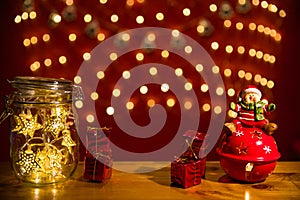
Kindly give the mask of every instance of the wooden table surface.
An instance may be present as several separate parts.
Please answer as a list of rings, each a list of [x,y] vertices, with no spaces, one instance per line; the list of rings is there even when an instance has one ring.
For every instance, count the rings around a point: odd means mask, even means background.
[[[234,182],[228,178],[220,167],[218,162],[207,162],[206,179],[202,179],[202,184],[185,189],[170,186],[170,165],[158,170],[152,172],[139,174],[135,173],[129,173],[113,170],[113,174],[111,179],[102,183],[85,182],[82,178],[83,163],[80,163],[73,177],[69,180],[61,184],[41,187],[30,187],[19,182],[14,176],[10,168],[10,163],[0,163],[0,200],[21,199],[28,199],[40,200],[49,199],[53,200],[82,199],[86,200],[93,199],[115,199],[119,200],[124,199],[154,199],[158,200],[169,199],[175,200],[180,199],[196,200],[209,199],[242,199],[246,200],[253,199],[276,200],[274,199],[283,200],[291,199],[300,200],[300,162],[278,162],[274,173],[263,182],[252,184],[243,184]],[[114,163],[114,165],[128,165],[132,167],[137,166],[133,163]]]

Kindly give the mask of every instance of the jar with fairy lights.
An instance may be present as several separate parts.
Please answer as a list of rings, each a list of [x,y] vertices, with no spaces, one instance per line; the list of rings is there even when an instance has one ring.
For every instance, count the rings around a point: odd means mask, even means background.
[[[12,80],[8,81],[16,90],[12,91],[6,98],[6,108],[1,117],[1,122],[8,117],[10,118],[10,152],[12,168],[17,178],[25,183],[30,183],[36,185],[42,185],[63,182],[70,178],[75,171],[78,163],[79,155],[79,142],[78,135],[77,118],[73,103],[76,99],[82,99],[81,87],[75,85],[69,80],[62,79],[35,77],[25,77],[16,77]]]

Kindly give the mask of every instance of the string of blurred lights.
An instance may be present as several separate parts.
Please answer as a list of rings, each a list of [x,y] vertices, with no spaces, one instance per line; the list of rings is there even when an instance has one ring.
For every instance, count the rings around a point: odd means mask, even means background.
[[[210,19],[218,15],[218,19],[222,21],[222,29],[240,32],[247,31],[250,33],[256,32],[260,34],[271,38],[275,42],[280,43],[282,37],[277,27],[254,22],[254,21],[249,22],[241,20],[234,21],[236,14],[241,15],[245,15],[254,9],[261,9],[271,15],[273,14],[282,19],[286,17],[286,12],[274,4],[267,1],[253,0],[237,0],[234,7],[230,2],[222,1],[219,3],[212,3],[206,8],[208,12],[203,15],[199,15],[195,18],[192,14],[197,12],[197,4],[178,7],[178,14],[183,17],[193,17],[188,22],[175,29],[170,37],[170,43],[183,48],[188,55],[193,51],[192,47],[184,44],[178,36],[178,31],[183,32],[187,29],[192,29],[197,32],[200,40],[211,40],[209,50],[216,51],[224,50],[228,54],[232,54],[236,53],[244,56],[248,59],[254,58],[258,60],[262,60],[267,64],[275,64],[277,57],[267,50],[259,49],[250,46],[242,45],[236,45],[214,40],[213,34],[216,28]],[[48,22],[49,30],[42,33],[33,33],[23,39],[23,46],[29,50],[43,44],[51,43],[52,38],[57,36],[51,32],[62,25],[68,25],[71,21],[82,22],[85,24],[83,32],[87,37],[100,43],[115,33],[119,32],[127,29],[121,24],[122,15],[117,13],[108,7],[109,0],[99,0],[99,6],[101,6],[101,11],[105,10],[100,19],[97,15],[87,11],[78,6],[76,1],[70,0],[63,0],[64,5],[60,5],[60,9],[55,9],[51,2],[43,1],[38,3],[33,0],[24,0],[22,13],[17,15],[14,19],[15,24],[20,24],[29,22],[27,26],[33,25],[31,22],[38,19],[40,15],[37,8],[42,5],[51,11],[48,18]],[[66,65],[70,59],[69,55],[64,55],[48,55],[47,57],[37,58],[29,65],[31,71],[36,72],[43,66],[48,68],[57,64]],[[271,89],[274,87],[275,83],[259,74],[238,70],[236,73],[239,80],[251,81]],[[128,20],[134,20],[136,26],[141,25],[145,25],[148,17],[152,17],[159,22],[163,22],[168,20],[167,15],[163,10],[155,12],[154,16],[145,16],[139,13],[134,17],[129,17]],[[83,33],[73,30],[59,37],[65,38],[71,45],[78,43]],[[145,6],[147,0],[126,0],[124,12],[129,12],[136,6]],[[155,48],[155,39],[157,36],[153,33],[145,36],[145,41],[142,47]],[[236,93],[235,89],[231,87],[226,90],[222,88],[215,90],[216,94],[221,95],[225,92],[229,97],[233,97]],[[121,38],[117,41],[115,45],[120,47],[130,42],[130,34],[123,34]],[[219,107],[211,108],[208,103],[203,103],[202,109],[205,113],[212,109],[216,114],[222,111]],[[143,62],[149,52],[145,51],[141,51],[135,54],[136,61]],[[230,68],[225,68],[223,72],[224,78],[229,78],[234,74]],[[87,61],[92,57],[87,49],[82,54],[82,60]],[[170,53],[166,50],[161,50],[161,59],[168,59]],[[172,107],[176,104],[175,99],[171,98],[166,100],[167,106]],[[99,71],[95,74],[100,81],[105,77],[105,72]],[[213,73],[219,73],[224,66],[212,66]],[[124,70],[121,76],[125,79],[130,79],[130,71]],[[118,55],[112,51],[109,56],[110,60],[114,61],[118,59]],[[114,97],[118,97],[122,91],[121,89],[115,89],[111,92]],[[95,91],[93,91],[90,96],[95,102],[100,95]],[[206,93],[209,89],[205,83],[200,86],[201,92]],[[153,76],[157,76],[159,72],[154,67],[148,72]],[[190,81],[184,85],[185,90],[190,90],[194,87]],[[135,107],[134,102],[129,102],[125,105],[129,111]],[[74,79],[75,84],[80,84],[83,79],[77,75]],[[155,105],[155,100],[149,99],[147,104],[150,108]],[[113,115],[114,111],[112,107],[107,107],[107,115]],[[173,71],[180,76],[183,72],[183,68],[178,68]],[[147,94],[147,86],[141,86],[140,93]],[[176,7],[179,2],[169,1],[169,7]],[[165,92],[169,90],[168,85],[162,85],[161,92]],[[79,109],[84,106],[82,101],[78,101],[75,105]],[[184,102],[185,109],[191,109],[191,102]],[[87,121],[91,122],[95,120],[93,116],[87,116]],[[201,71],[204,66],[198,65],[195,70]],[[95,7],[96,12],[99,7]]]
[[[249,30],[253,31],[256,30],[267,35],[269,35],[277,41],[281,41],[281,35],[276,30],[265,27],[261,24],[257,25],[253,22],[249,24]],[[20,23],[22,19],[25,20],[29,18],[31,19],[35,19],[37,15],[35,11],[30,11],[29,13],[25,11],[22,15],[18,15],[14,18],[16,23]],[[210,22],[203,22],[203,20],[200,20],[197,30],[200,35],[204,35],[204,30],[209,30]],[[25,38],[23,42],[24,46],[28,47],[31,45],[36,45],[38,42],[38,36],[33,36],[30,38]],[[276,5],[272,4],[268,4],[266,1],[262,1],[261,4],[263,8],[268,8],[270,12],[275,12],[278,10]],[[61,16],[55,12],[50,14],[49,18],[55,23],[61,23]],[[234,11],[230,11],[231,7],[226,3],[221,4],[221,11],[225,13],[230,13]],[[261,58],[263,57],[263,53],[251,48],[249,51],[250,56],[255,56],[255,52],[257,52],[256,57]],[[86,23],[92,22],[93,17],[89,14],[85,14],[83,18]],[[31,71],[36,71],[40,66],[36,61],[30,65]],[[75,42],[77,37],[75,33],[72,33],[68,35],[69,42]],[[270,58],[270,64],[275,62],[275,56],[267,56],[270,54],[266,54],[264,59],[267,63],[268,59],[266,58]],[[50,35],[47,33],[42,35],[42,39],[45,43],[50,41]],[[68,61],[65,56],[60,56],[58,60],[60,64],[64,64]],[[244,26],[242,22],[236,22],[236,29],[239,30],[243,29]],[[105,35],[102,33],[98,33],[97,37],[99,41],[103,41],[105,39]],[[217,8],[216,4],[211,4],[209,8],[211,12],[216,12]],[[49,67],[52,63],[50,58],[46,58],[44,62],[45,66]],[[224,26],[228,28],[231,27],[231,20],[225,19]],[[231,53],[232,51],[231,45],[226,45],[226,53]],[[113,22],[117,22],[118,16],[114,13],[111,18]],[[75,2],[71,1],[66,1],[66,6],[73,6]],[[212,47],[215,51],[218,47],[218,43],[217,45],[216,42],[212,42]],[[186,7],[183,12],[186,16],[191,11]],[[286,17],[284,10],[280,10],[280,17]],[[97,26],[94,21],[91,25],[93,26],[92,30],[97,29]],[[159,20],[163,20],[161,12],[157,14]],[[248,1],[239,1],[239,4],[243,5],[248,3]],[[253,1],[252,4],[257,5],[260,1]],[[238,52],[243,54],[242,46]],[[28,0],[23,3],[28,5]],[[84,60],[85,59],[86,55],[83,55]],[[71,13],[74,12],[74,8]],[[66,15],[69,16],[73,14]],[[222,17],[225,18],[229,17]]]

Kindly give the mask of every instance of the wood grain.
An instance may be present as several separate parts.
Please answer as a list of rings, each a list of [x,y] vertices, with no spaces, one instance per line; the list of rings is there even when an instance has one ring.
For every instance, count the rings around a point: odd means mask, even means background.
[[[80,163],[76,172],[70,180],[60,184],[41,187],[32,187],[19,182],[14,176],[10,168],[10,163],[0,163],[0,199],[46,199],[61,199],[65,200],[70,199],[119,199],[154,199],[158,200],[169,199],[175,200],[184,199],[194,200],[205,199],[256,199],[273,200],[292,199],[296,200],[300,199],[300,162],[278,162],[277,166],[273,174],[268,177],[265,181],[253,184],[237,183],[230,179],[223,171],[220,167],[218,162],[207,162],[206,179],[202,179],[202,184],[185,189],[179,188],[170,185],[170,165],[166,163],[167,166],[158,170],[152,172],[139,174],[122,172],[114,169],[113,174],[111,179],[102,183],[98,183],[85,181],[82,177],[83,171],[83,163]],[[133,168],[143,164],[141,163],[124,162],[122,163],[114,163],[115,166],[122,165],[126,165]],[[157,163],[152,163],[154,167]]]

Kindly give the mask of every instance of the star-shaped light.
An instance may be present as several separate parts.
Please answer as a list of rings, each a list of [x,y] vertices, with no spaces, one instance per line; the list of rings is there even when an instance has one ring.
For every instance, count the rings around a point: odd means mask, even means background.
[[[36,155],[36,160],[38,163],[41,169],[47,174],[59,173],[57,172],[60,171],[61,171],[64,160],[63,162],[64,157],[62,153],[56,146],[51,144],[45,143],[45,145],[42,149],[38,149]]]
[[[14,128],[13,127],[12,132],[17,132],[24,128],[25,126],[23,122],[22,121],[19,116],[15,115],[13,116],[15,123],[16,121],[16,124]]]
[[[266,154],[270,154],[272,150],[271,150],[270,146],[266,146],[266,144],[263,149],[264,150]]]
[[[22,174],[27,174],[27,175],[38,170],[40,168],[37,162],[36,161],[36,156],[33,152],[27,151],[20,151],[19,154],[19,159],[16,163],[17,166],[19,166],[19,168]]]
[[[63,136],[63,139],[61,145],[66,146],[70,152],[72,151],[71,147],[74,146],[76,146],[76,144],[74,140],[72,139],[70,130],[63,130],[62,132]]]
[[[55,137],[57,137],[59,135],[60,131],[64,130],[65,128],[65,121],[64,117],[60,116],[50,116],[48,120],[45,124],[45,128],[44,129],[45,132],[49,132]]]
[[[66,127],[66,122],[68,114],[67,109],[62,106],[59,107],[51,108],[51,115],[49,116],[47,122],[46,120],[44,131],[46,132],[50,132],[53,136],[57,138],[61,131],[63,131]]]
[[[16,124],[12,131],[13,132],[18,132],[18,134],[22,134],[25,136],[29,135],[32,138],[34,135],[35,131],[43,128],[43,126],[37,122],[38,116],[36,115],[33,116],[29,110],[28,109],[27,114],[23,113],[19,114],[19,116],[17,116],[15,115],[14,117]]]

